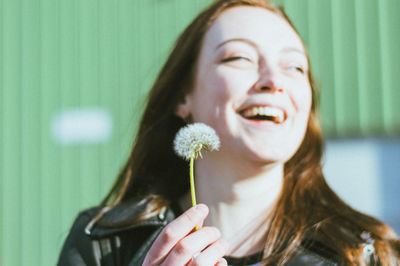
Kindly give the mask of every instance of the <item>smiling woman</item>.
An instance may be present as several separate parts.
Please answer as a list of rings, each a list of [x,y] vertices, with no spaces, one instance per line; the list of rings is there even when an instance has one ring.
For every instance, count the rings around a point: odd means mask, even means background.
[[[317,119],[317,92],[313,83],[307,51],[300,37],[282,10],[263,0],[219,0],[200,13],[182,34],[152,88],[131,155],[110,192],[100,206],[82,212],[74,223],[60,256],[59,265],[316,265],[397,265],[400,257],[400,242],[392,230],[382,222],[351,209],[326,185],[321,168],[322,147],[323,143]],[[221,138],[220,150],[205,155],[203,159],[196,161],[197,200],[203,203],[189,209],[190,203],[188,178],[189,165],[174,154],[172,142],[179,129],[187,124],[200,122],[211,126]]]

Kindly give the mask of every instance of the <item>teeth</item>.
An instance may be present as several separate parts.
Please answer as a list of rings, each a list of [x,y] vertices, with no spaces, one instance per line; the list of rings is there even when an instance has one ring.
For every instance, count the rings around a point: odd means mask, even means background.
[[[253,107],[248,109],[247,109],[243,112],[243,116],[246,117],[251,117],[259,115],[262,116],[269,116],[274,118],[274,122],[279,123],[283,122],[284,118],[284,113],[281,109],[273,107]]]

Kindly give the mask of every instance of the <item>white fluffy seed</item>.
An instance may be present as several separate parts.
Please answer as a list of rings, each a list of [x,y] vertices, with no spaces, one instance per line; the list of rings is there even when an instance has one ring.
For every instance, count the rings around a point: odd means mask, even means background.
[[[190,124],[180,129],[177,133],[174,140],[174,149],[177,155],[189,161],[192,156],[197,156],[197,153],[200,153],[201,149],[205,149],[211,151],[219,149],[220,143],[219,138],[214,129],[207,125],[202,123],[193,123],[195,124]]]

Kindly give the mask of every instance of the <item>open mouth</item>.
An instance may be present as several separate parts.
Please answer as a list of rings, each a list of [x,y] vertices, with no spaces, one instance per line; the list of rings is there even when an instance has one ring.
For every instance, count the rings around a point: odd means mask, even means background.
[[[276,124],[280,124],[284,122],[286,118],[285,113],[282,109],[276,107],[266,106],[253,106],[248,108],[247,108],[239,112],[240,115],[246,119],[252,120],[263,121],[270,121],[275,123]]]

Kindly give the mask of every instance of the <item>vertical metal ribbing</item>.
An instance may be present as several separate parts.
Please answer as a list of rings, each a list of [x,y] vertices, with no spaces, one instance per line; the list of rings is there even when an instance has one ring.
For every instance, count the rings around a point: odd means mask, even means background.
[[[22,181],[21,178],[21,143],[22,129],[21,120],[22,116],[21,107],[21,76],[22,66],[21,47],[22,37],[21,8],[22,4],[20,0],[3,0],[2,23],[3,33],[2,58],[0,58],[3,66],[2,79],[3,92],[1,100],[2,102],[2,123],[1,127],[3,140],[0,149],[3,153],[1,170],[2,178],[2,191],[1,195],[2,213],[3,226],[1,229],[1,241],[3,241],[3,246],[2,253],[4,265],[21,265],[21,258],[19,252],[21,249],[22,233],[21,212],[22,207],[21,190]]]
[[[40,211],[40,193],[41,189],[40,170],[40,146],[40,134],[41,122],[40,118],[41,94],[41,69],[40,10],[40,2],[30,1],[25,0],[21,2],[21,48],[20,52],[21,60],[21,72],[18,74],[21,81],[20,107],[21,115],[21,137],[20,141],[21,149],[20,163],[21,175],[21,184],[19,188],[21,195],[21,207],[20,211],[21,227],[21,244],[20,249],[21,261],[21,265],[31,264],[36,265],[40,265],[40,253],[37,247],[37,240],[40,239],[40,226],[41,222]]]
[[[5,95],[4,82],[4,60],[0,60],[0,235],[4,235],[3,229],[4,227],[4,210],[3,205],[5,201],[4,194],[4,180],[3,182],[4,176],[3,170],[4,168],[3,164],[4,162],[4,135],[3,131],[4,119],[2,114],[4,114],[4,105],[3,100]],[[3,39],[4,32],[4,7],[3,0],[0,0],[0,58],[4,58],[4,52],[3,54],[4,44],[3,46],[4,38]],[[3,244],[4,239],[0,237],[0,250],[4,250],[4,242]],[[4,254],[0,251],[0,263],[4,262]]]
[[[35,244],[30,245],[30,249],[37,249],[36,252],[41,255],[39,265],[43,265],[54,264],[58,255],[57,251],[61,244],[61,227],[62,221],[61,190],[66,188],[61,186],[60,163],[60,150],[54,142],[51,133],[51,122],[52,116],[59,108],[61,101],[61,80],[60,72],[61,66],[60,35],[60,24],[59,1],[42,0],[40,1],[29,1],[34,3],[40,7],[40,11],[37,15],[40,22],[40,34],[38,35],[40,46],[38,53],[39,57],[40,81],[39,89],[40,93],[40,103],[38,107],[40,110],[40,122],[37,126],[40,131],[40,140],[37,144],[40,157],[33,160],[40,165],[40,174],[36,177],[33,175],[29,178],[40,179],[40,188],[33,192],[40,197],[40,212],[36,212],[40,219],[40,226],[37,230],[40,234],[40,240],[32,240]]]
[[[383,108],[383,114],[384,127],[388,135],[400,135],[400,92],[399,88],[400,80],[400,52],[398,52],[398,47],[400,47],[400,27],[399,29],[400,19],[399,15],[400,9],[400,2],[395,0],[378,1],[379,27],[379,36],[377,36],[380,42],[380,55],[382,80]]]

